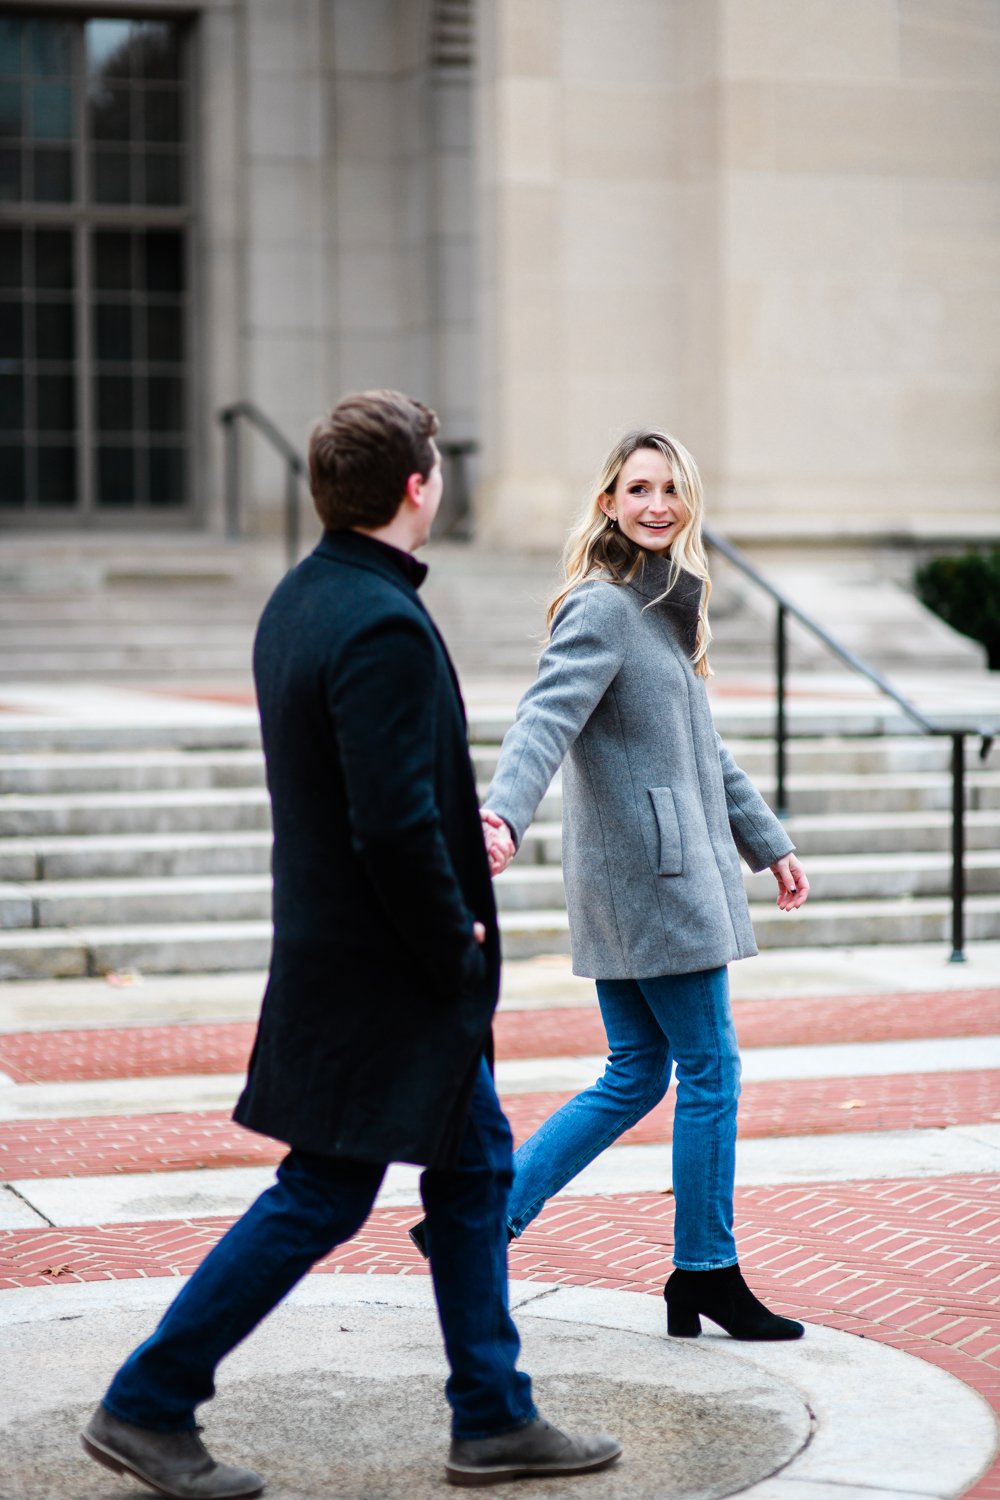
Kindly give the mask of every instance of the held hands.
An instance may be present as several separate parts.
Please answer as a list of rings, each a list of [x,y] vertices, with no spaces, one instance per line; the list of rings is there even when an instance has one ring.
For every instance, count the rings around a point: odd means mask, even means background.
[[[794,910],[803,905],[809,896],[809,883],[802,866],[794,853],[790,853],[773,863],[770,868],[778,883],[777,907],[784,911]]]
[[[486,808],[481,808],[480,812],[491,877],[503,872],[516,851],[514,841],[508,825],[500,816]]]

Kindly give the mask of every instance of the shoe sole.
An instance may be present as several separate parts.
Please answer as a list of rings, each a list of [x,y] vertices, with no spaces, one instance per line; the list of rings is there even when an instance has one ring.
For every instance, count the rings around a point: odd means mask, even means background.
[[[610,1466],[621,1456],[622,1449],[620,1445],[616,1451],[589,1462],[570,1465],[549,1466],[540,1464],[508,1465],[467,1468],[450,1464],[446,1465],[446,1480],[453,1485],[471,1487],[502,1483],[523,1478],[565,1477],[600,1471]]]
[[[88,1456],[101,1465],[116,1473],[129,1475],[170,1500],[186,1500],[176,1489],[168,1489],[115,1452],[99,1444],[85,1433],[80,1433],[81,1443]],[[232,1492],[227,1496],[220,1496],[217,1500],[241,1500],[245,1497],[257,1496],[262,1493],[264,1487],[263,1483],[257,1487]]]

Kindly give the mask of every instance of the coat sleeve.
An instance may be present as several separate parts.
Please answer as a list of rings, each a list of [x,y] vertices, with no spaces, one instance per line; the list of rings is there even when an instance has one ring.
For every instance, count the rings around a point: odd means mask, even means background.
[[[485,798],[485,805],[506,819],[519,846],[541,800],[565,756],[620,669],[626,653],[629,624],[626,604],[617,586],[600,582],[578,586],[565,600],[553,624],[551,638],[541,658],[536,680],[520,700],[515,722],[504,738],[495,775]]]
[[[735,844],[741,856],[756,874],[795,849],[784,827],[745,772],[739,768],[720,736],[716,734],[717,743],[725,790],[729,822]]]
[[[465,903],[444,834],[436,790],[436,705],[441,667],[440,654],[419,621],[391,616],[354,638],[328,679],[327,694],[344,779],[351,839],[383,907],[386,925],[395,929],[428,979],[446,996],[455,996],[482,978],[485,960],[472,932],[475,917]]]

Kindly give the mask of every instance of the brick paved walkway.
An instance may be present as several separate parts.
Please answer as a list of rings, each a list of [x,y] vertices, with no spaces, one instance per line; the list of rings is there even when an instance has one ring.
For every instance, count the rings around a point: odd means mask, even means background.
[[[256,1028],[251,1022],[0,1034],[0,1070],[17,1082],[46,1082],[240,1072],[246,1067]],[[1000,1034],[1000,988],[963,991],[798,998],[776,1001],[741,1001],[733,1007],[740,1043],[745,1048]],[[497,1055],[511,1060],[602,1053],[606,1044],[597,1005],[541,1011],[501,1012],[496,1023]]]
[[[944,1368],[982,1393],[1000,1412],[1000,1177],[958,1176],[740,1188],[735,1196],[741,1260],[756,1289],[775,1309],[890,1344]],[[30,1183],[34,1179],[272,1163],[282,1149],[233,1125],[224,1112],[180,1110],[143,1115],[13,1121],[0,1124],[0,1178]],[[986,1066],[972,1071],[892,1076],[779,1080],[746,1084],[741,1105],[741,1135],[758,1138],[983,1124],[1000,1119],[1000,1070]],[[673,1199],[667,1191],[589,1198],[559,1197],[511,1251],[512,1276],[659,1295],[672,1250]],[[20,1086],[36,1083],[239,1072],[245,1064],[253,1027],[188,1025],[12,1034],[0,1038],[0,1068]],[[734,1007],[744,1048],[992,1035],[1000,1031],[1000,989],[742,1002]],[[175,1276],[190,1272],[231,1221],[209,1216],[191,1220],[23,1229],[0,1232],[0,1288],[15,1296],[19,1288],[98,1280]],[[498,1020],[498,1055],[505,1059],[551,1058],[602,1052],[603,1038],[596,1008],[506,1012]],[[316,1271],[424,1276],[425,1267],[404,1236],[414,1209],[378,1209],[360,1235]],[[519,1139],[568,1096],[541,1092],[512,1095],[505,1102]],[[633,1145],[670,1140],[670,1098],[622,1140]],[[1000,1462],[968,1495],[1000,1500]]]

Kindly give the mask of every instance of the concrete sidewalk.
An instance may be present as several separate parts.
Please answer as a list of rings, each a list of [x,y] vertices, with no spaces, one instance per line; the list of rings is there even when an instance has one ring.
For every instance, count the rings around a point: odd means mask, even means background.
[[[742,1346],[720,1335],[689,1342],[664,1338],[662,1304],[626,1293],[515,1282],[512,1299],[539,1406],[550,1419],[570,1429],[613,1431],[626,1445],[621,1464],[597,1477],[517,1485],[518,1496],[598,1496],[612,1500],[709,1500],[738,1493],[750,1500],[920,1500],[958,1495],[979,1473],[994,1444],[994,1420],[983,1400],[951,1376],[896,1350],[813,1325],[799,1344]],[[442,1477],[448,1418],[441,1390],[447,1374],[429,1284],[425,1278],[313,1277],[227,1363],[205,1436],[219,1455],[259,1469],[271,1500],[314,1500],[318,1496],[426,1500],[446,1492]],[[0,1493],[7,1500],[111,1500],[123,1487],[84,1459],[75,1439],[111,1369],[143,1335],[178,1283],[132,1281],[16,1295],[0,1302],[5,1348],[0,1427],[5,1457]]]

